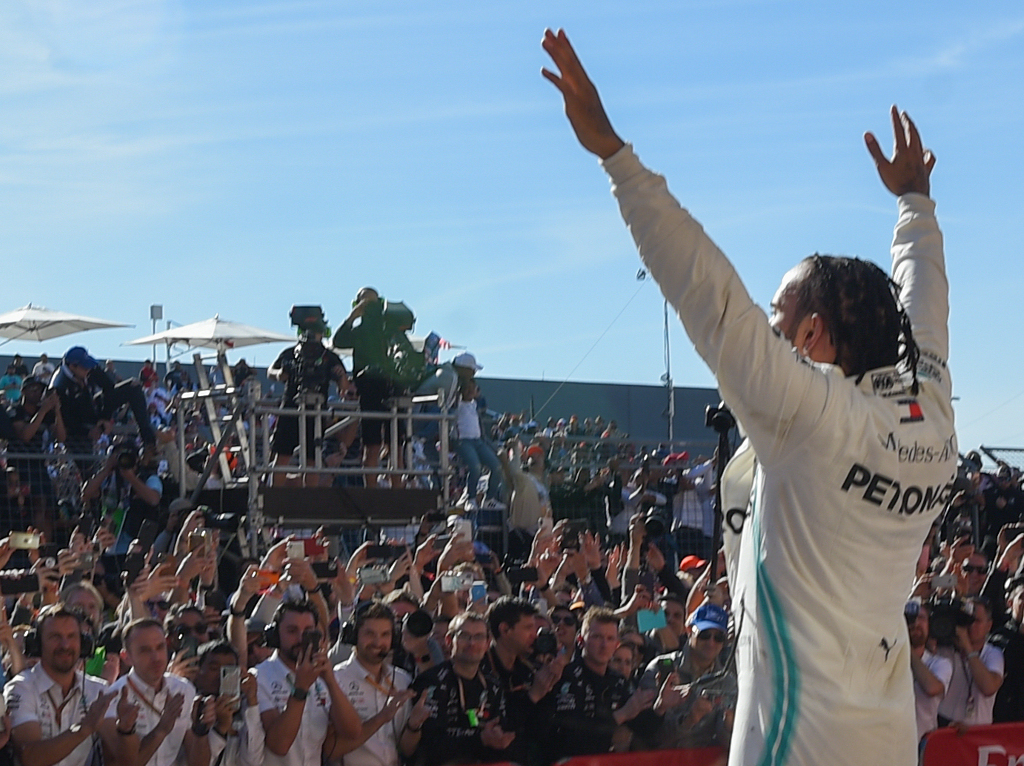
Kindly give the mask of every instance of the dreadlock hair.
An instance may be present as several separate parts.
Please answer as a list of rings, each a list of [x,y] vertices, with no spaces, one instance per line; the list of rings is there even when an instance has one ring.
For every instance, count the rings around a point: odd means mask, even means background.
[[[912,374],[913,382],[910,390],[915,396],[918,392],[917,366],[920,353],[912,334],[910,319],[899,300],[899,286],[874,263],[856,258],[815,254],[802,261],[808,268],[797,290],[797,319],[812,313],[820,313],[828,326],[831,340],[837,351],[837,363],[848,376],[857,375],[857,384],[868,371],[881,367],[901,365]]]

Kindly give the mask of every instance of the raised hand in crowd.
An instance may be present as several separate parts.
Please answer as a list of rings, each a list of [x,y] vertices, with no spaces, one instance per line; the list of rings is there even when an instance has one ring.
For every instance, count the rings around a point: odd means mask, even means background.
[[[656,700],[653,706],[653,711],[659,715],[664,715],[667,711],[680,706],[688,700],[691,687],[691,684],[679,684],[679,677],[676,671],[668,674],[661,686]]]
[[[100,722],[104,719],[107,710],[110,704],[119,694],[115,691],[107,693],[100,693],[89,705],[83,715],[80,723],[83,728],[90,732],[95,732]]]
[[[9,537],[0,538],[0,569],[5,568],[14,551],[11,547]]]

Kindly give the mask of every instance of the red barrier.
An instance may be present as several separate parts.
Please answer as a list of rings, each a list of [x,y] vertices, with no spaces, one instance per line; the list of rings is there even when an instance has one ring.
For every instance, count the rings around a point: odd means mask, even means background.
[[[955,728],[947,727],[936,730],[927,735],[921,760],[921,766],[1024,766],[1024,724],[1015,723],[981,726],[972,726],[961,735]]]
[[[643,751],[624,753],[573,757],[560,762],[561,766],[712,766],[717,763],[725,763],[725,751],[721,748],[704,748],[700,749],[683,749]]]

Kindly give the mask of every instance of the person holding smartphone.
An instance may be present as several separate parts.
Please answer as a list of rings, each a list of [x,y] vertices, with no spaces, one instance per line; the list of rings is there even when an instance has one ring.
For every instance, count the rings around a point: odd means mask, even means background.
[[[223,766],[262,766],[264,757],[264,744],[265,736],[259,711],[256,677],[239,667],[239,657],[233,646],[227,641],[212,641],[200,646],[198,656],[198,668],[195,681],[196,693],[207,698],[215,698],[215,720],[210,732],[211,762]]]
[[[277,609],[270,629],[276,648],[270,658],[256,666],[254,670],[258,684],[258,701],[263,728],[266,733],[265,763],[269,766],[305,766],[320,762],[322,746],[331,728],[337,735],[352,738],[359,736],[363,724],[352,705],[340,688],[328,661],[322,633],[319,628],[317,609],[309,601],[293,602],[285,601]]]

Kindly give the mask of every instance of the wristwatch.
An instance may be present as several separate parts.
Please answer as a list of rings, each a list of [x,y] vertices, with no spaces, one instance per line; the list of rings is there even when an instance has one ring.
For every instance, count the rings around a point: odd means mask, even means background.
[[[308,690],[303,690],[296,687],[293,687],[291,694],[292,697],[299,701],[305,701],[307,698],[309,693]]]

